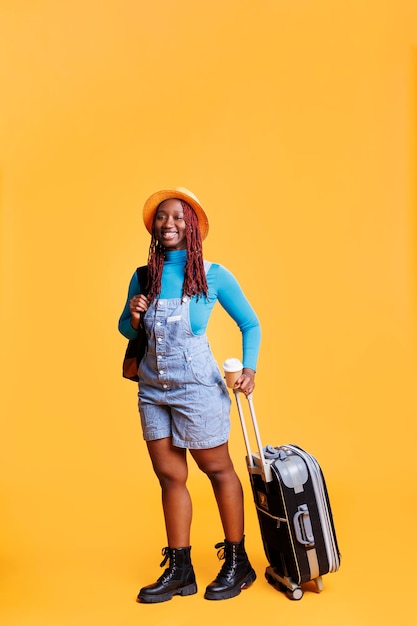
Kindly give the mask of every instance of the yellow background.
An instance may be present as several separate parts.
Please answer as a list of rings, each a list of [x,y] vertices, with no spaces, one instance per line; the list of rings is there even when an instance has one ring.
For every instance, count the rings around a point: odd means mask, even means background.
[[[7,626],[210,624],[251,624],[265,621],[346,626],[412,623],[415,612],[416,452],[416,185],[417,5],[414,0],[217,0],[105,1],[2,0],[0,8],[1,110],[1,400],[2,434],[0,508],[1,621]],[[119,375],[125,342],[116,329],[131,272],[146,260],[149,239],[139,216],[146,195],[165,185],[186,185],[198,195],[210,216],[211,231],[205,245],[205,258],[222,263],[236,274],[259,315],[264,330],[255,401],[264,443],[297,442],[319,458],[327,479],[342,555],[341,571],[325,577],[323,594],[308,593],[295,604],[269,586],[262,576],[266,565],[245,468],[245,451],[235,408],[230,447],[246,492],[247,546],[259,580],[236,599],[218,603],[204,601],[203,590],[219,570],[213,543],[224,539],[207,479],[190,464],[190,489],[194,499],[193,552],[200,593],[156,606],[135,604],[137,590],[159,577],[160,549],[165,545],[159,491],[148,460],[137,417],[135,386]],[[219,308],[209,325],[209,335],[217,361],[240,354],[240,338],[233,324]]]

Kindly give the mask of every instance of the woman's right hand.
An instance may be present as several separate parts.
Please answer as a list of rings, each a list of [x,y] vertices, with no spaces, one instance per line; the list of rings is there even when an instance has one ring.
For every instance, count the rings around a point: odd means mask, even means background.
[[[140,319],[140,315],[147,310],[149,305],[149,301],[148,297],[143,294],[140,294],[133,296],[129,302],[129,308],[131,316],[131,324],[133,328],[137,329],[139,325]]]

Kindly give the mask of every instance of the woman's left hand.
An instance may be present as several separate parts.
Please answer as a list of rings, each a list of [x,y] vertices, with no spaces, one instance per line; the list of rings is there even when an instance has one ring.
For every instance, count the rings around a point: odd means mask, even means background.
[[[240,377],[236,380],[235,388],[239,388],[246,396],[250,395],[254,391],[255,385],[255,371],[249,368],[244,368]]]

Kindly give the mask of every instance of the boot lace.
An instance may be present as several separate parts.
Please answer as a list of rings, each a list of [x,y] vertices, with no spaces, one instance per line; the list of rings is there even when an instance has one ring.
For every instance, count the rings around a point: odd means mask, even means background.
[[[214,545],[217,550],[217,556],[219,560],[224,560],[225,558],[225,550],[226,546],[225,542],[220,542]]]
[[[169,564],[163,573],[159,578],[158,581],[164,583],[168,583],[174,575],[176,567],[175,566],[175,560],[171,558],[172,556],[171,551],[169,547],[164,547],[161,552],[164,558],[159,567],[163,567],[169,559]]]
[[[161,552],[164,558],[162,562],[160,563],[160,567],[163,567],[166,563],[170,556],[170,552],[169,547],[164,547]]]
[[[219,560],[225,560],[217,577],[223,577],[229,580],[234,576],[236,570],[237,564],[236,551],[232,548],[230,551],[228,550],[225,542],[220,542],[214,545],[217,550],[217,556]]]

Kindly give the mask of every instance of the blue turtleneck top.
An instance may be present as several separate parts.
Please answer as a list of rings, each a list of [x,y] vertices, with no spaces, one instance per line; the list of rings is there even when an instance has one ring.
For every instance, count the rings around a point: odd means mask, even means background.
[[[257,316],[244,294],[238,282],[231,272],[219,264],[211,263],[207,272],[208,294],[208,300],[203,296],[198,299],[194,296],[190,302],[190,322],[193,333],[200,336],[205,333],[211,312],[217,300],[237,324],[242,334],[243,366],[256,371],[261,335],[260,326]],[[183,280],[187,254],[186,250],[167,251],[163,269],[160,298],[162,299],[181,298],[182,294]],[[133,339],[137,336],[137,332],[130,324],[129,300],[141,291],[136,271],[130,281],[126,303],[120,318],[118,326],[120,332],[128,339]]]

